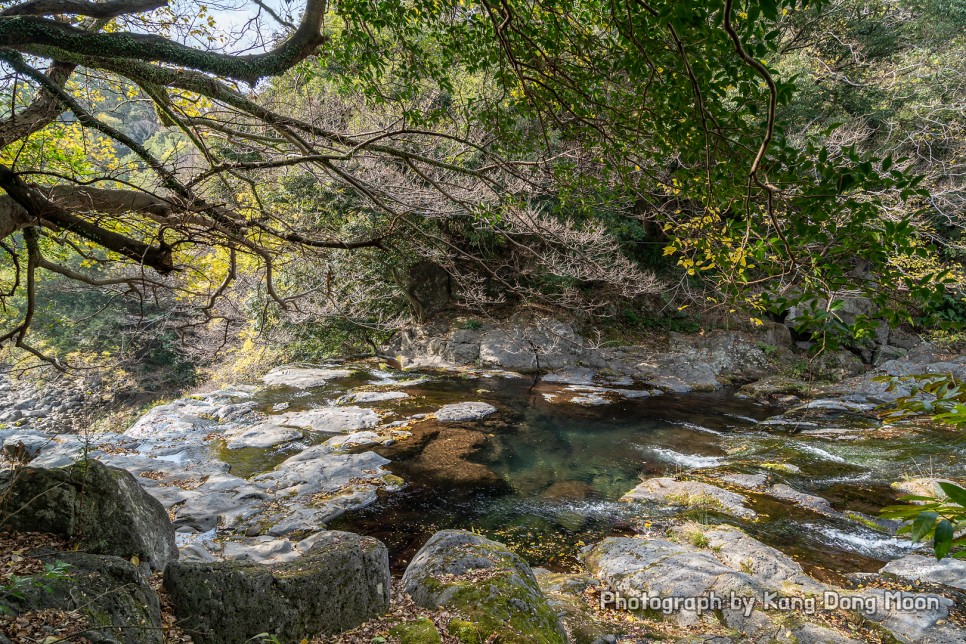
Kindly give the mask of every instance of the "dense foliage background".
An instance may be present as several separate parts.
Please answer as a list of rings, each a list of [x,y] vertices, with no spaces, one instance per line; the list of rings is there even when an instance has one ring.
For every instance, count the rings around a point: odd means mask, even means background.
[[[138,283],[126,279],[143,271],[111,250],[66,230],[40,233],[39,251],[63,270],[39,271],[30,345],[46,356],[77,364],[122,366],[145,387],[186,386],[217,359],[243,370],[266,358],[314,360],[330,355],[369,351],[400,326],[426,317],[411,295],[414,265],[429,259],[452,279],[451,311],[497,317],[525,305],[577,318],[589,326],[652,329],[691,315],[695,327],[726,316],[781,319],[793,306],[816,351],[870,336],[881,318],[922,331],[956,330],[966,318],[962,268],[965,0],[820,0],[664,2],[409,0],[390,2],[346,0],[328,5],[321,48],[286,72],[238,90],[252,103],[329,135],[330,147],[309,154],[296,139],[271,130],[273,121],[181,87],[132,82],[138,73],[82,56],[65,88],[90,114],[129,137],[127,144],[70,112],[2,149],[3,162],[39,186],[98,184],[163,192],[166,184],[131,144],[140,146],[210,203],[226,203],[249,222],[272,221],[243,233],[253,249],[195,230],[161,227],[131,216],[88,215],[112,230],[169,244],[179,270]],[[190,4],[106,22],[105,32],[134,28],[218,46],[224,35],[206,6]],[[21,279],[27,232],[4,239],[5,328],[15,328],[30,307]],[[38,91],[10,57],[2,104],[22,110]],[[379,242],[360,248],[318,248],[291,242],[297,235]],[[847,320],[838,314],[843,298],[868,297],[873,308]],[[280,39],[291,30],[277,23],[265,31]]]

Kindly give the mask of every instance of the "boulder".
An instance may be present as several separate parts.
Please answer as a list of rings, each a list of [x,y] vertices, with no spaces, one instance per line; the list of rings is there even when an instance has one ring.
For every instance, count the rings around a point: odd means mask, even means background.
[[[490,637],[506,642],[563,643],[567,639],[556,613],[549,605],[528,565],[519,557],[503,545],[466,531],[446,530],[434,534],[409,564],[402,579],[403,587],[417,605],[429,609],[444,607],[458,611],[473,621],[459,621],[457,636],[468,641],[489,641]]]
[[[442,644],[443,640],[438,630],[430,618],[422,617],[417,618],[417,619],[399,624],[390,629],[389,634],[398,640],[400,644]]]
[[[625,598],[678,598],[682,601],[691,598],[730,597],[732,592],[737,597],[760,600],[769,589],[746,573],[734,570],[723,564],[710,553],[665,540],[620,537],[607,539],[585,551],[584,561],[588,570]],[[761,611],[755,610],[748,617],[742,609],[726,602],[720,613],[720,619],[728,627],[750,634],[760,631],[767,632],[771,624]],[[705,621],[715,621],[715,611],[704,609],[683,607],[668,616],[683,626],[695,626]]]
[[[7,604],[8,611],[15,615],[47,609],[78,611],[86,617],[90,629],[82,634],[89,640],[103,644],[161,644],[164,640],[162,631],[160,603],[156,592],[149,586],[137,567],[127,560],[117,557],[75,552],[63,552],[46,549],[27,555],[39,559],[46,566],[62,565],[63,571],[48,575],[41,582],[24,587],[17,596],[8,594],[3,597],[0,606]]]
[[[547,318],[524,324],[511,319],[506,328],[497,328],[487,331],[480,340],[479,355],[480,365],[487,367],[496,367],[524,373],[559,369],[575,365],[583,350],[583,340],[569,324]]]
[[[591,606],[586,600],[588,589],[600,589],[601,581],[585,573],[573,574],[554,573],[544,569],[535,569],[534,574],[551,607],[557,612],[565,626],[573,644],[603,644],[617,641],[613,624],[598,619]]]
[[[160,570],[178,556],[172,524],[162,504],[145,491],[132,474],[124,470],[108,467],[95,460],[84,460],[64,468],[50,469],[27,467],[0,473],[0,515],[6,516],[4,527],[12,531],[52,533],[76,539],[79,550],[95,554],[115,555],[128,560],[137,557],[153,569]]]
[[[306,554],[291,562],[269,567],[254,563],[232,562],[213,562],[172,563],[165,571],[164,582],[180,625],[191,632],[196,644],[238,644],[265,632],[285,642],[342,632],[385,613],[389,608],[390,578],[387,548],[378,540],[345,532],[331,531],[320,537]]]

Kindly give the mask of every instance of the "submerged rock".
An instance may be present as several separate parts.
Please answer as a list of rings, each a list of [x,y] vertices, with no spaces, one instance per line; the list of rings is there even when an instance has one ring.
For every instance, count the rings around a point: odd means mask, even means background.
[[[384,613],[389,609],[390,578],[387,550],[383,544],[374,539],[349,533],[332,531],[320,538],[304,556],[290,563],[269,567],[251,563],[229,562],[203,563],[199,562],[171,564],[165,571],[164,583],[179,621],[198,644],[238,644],[265,632],[287,642],[345,631]]]
[[[445,405],[436,412],[435,416],[438,421],[445,422],[454,422],[478,420],[497,412],[497,408],[487,403],[481,402],[463,402]]]
[[[446,530],[435,534],[414,557],[402,578],[403,587],[417,605],[430,609],[441,607],[457,610],[471,619],[451,626],[451,633],[467,641],[489,641],[490,636],[506,642],[565,643],[566,636],[554,610],[549,606],[529,566],[519,557],[503,545],[466,531]]]
[[[660,477],[646,480],[622,497],[621,501],[653,501],[691,507],[709,507],[740,518],[753,518],[757,515],[753,510],[745,506],[746,498],[739,494],[705,483],[697,481],[679,480],[666,477]]]
[[[0,473],[0,516],[6,516],[3,527],[11,531],[52,533],[76,539],[78,549],[95,554],[115,555],[129,560],[135,556],[153,569],[160,570],[170,561],[178,558],[172,524],[162,504],[146,492],[130,472],[106,466],[95,460],[79,461],[67,468],[47,469],[26,467]]]

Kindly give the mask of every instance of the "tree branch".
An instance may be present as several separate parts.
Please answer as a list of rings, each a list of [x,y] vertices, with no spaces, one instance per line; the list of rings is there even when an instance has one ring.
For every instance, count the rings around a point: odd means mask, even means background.
[[[144,12],[167,6],[168,0],[118,0],[100,3],[81,0],[29,0],[23,3],[9,7],[0,12],[0,17],[21,16],[40,16],[54,14],[60,14],[81,15],[94,18],[108,19],[127,14]]]
[[[19,49],[35,46],[53,47],[84,56],[98,57],[109,51],[113,58],[162,63],[183,67],[245,82],[253,85],[266,76],[278,75],[314,53],[325,39],[321,31],[327,0],[308,0],[302,20],[297,30],[286,40],[272,50],[261,54],[235,55],[199,50],[155,35],[127,32],[93,33],[49,19],[33,16],[0,17],[0,46]]]
[[[0,187],[33,218],[53,227],[75,233],[101,246],[154,269],[163,275],[173,271],[173,261],[171,249],[162,243],[153,246],[118,233],[100,227],[76,216],[48,199],[36,189],[29,185],[7,166],[0,165]]]

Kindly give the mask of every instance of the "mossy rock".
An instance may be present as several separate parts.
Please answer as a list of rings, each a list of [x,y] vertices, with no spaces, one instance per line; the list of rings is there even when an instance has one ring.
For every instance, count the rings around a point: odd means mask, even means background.
[[[434,623],[428,618],[422,617],[417,620],[400,624],[392,628],[389,633],[392,636],[399,639],[400,644],[442,644],[442,638]]]
[[[84,632],[84,636],[94,642],[105,644],[161,644],[163,640],[160,603],[157,593],[150,587],[137,567],[130,562],[118,557],[45,549],[29,553],[47,565],[65,564],[65,573],[42,579],[19,592],[17,596],[9,595],[0,602],[10,612],[16,615],[47,609],[78,611],[86,618],[90,630]]]
[[[172,563],[165,570],[164,584],[179,621],[197,644],[234,644],[245,642],[262,633],[276,636],[284,643],[322,635],[330,635],[353,628],[370,619],[384,614],[389,608],[390,577],[387,548],[378,540],[345,532],[329,531],[307,553],[291,562],[271,567],[260,564],[235,561]]]
[[[77,550],[95,554],[114,555],[128,560],[135,557],[157,571],[163,569],[166,563],[178,557],[173,527],[162,504],[144,490],[134,476],[127,471],[107,466],[95,460],[81,460],[67,467],[50,469],[26,467],[0,474],[0,516],[6,517],[3,528],[16,532],[40,532],[61,535],[76,540]]]
[[[531,642],[537,644],[564,644],[566,637],[557,615],[541,591],[527,563],[503,545],[466,531],[446,530],[435,534],[414,557],[403,577],[403,587],[417,605],[431,609],[444,607],[458,611],[470,619],[466,624],[450,623],[450,632],[462,642],[483,642],[494,635],[497,642]]]
[[[463,644],[481,644],[487,641],[489,633],[478,624],[465,620],[453,618],[448,625],[448,633]]]

